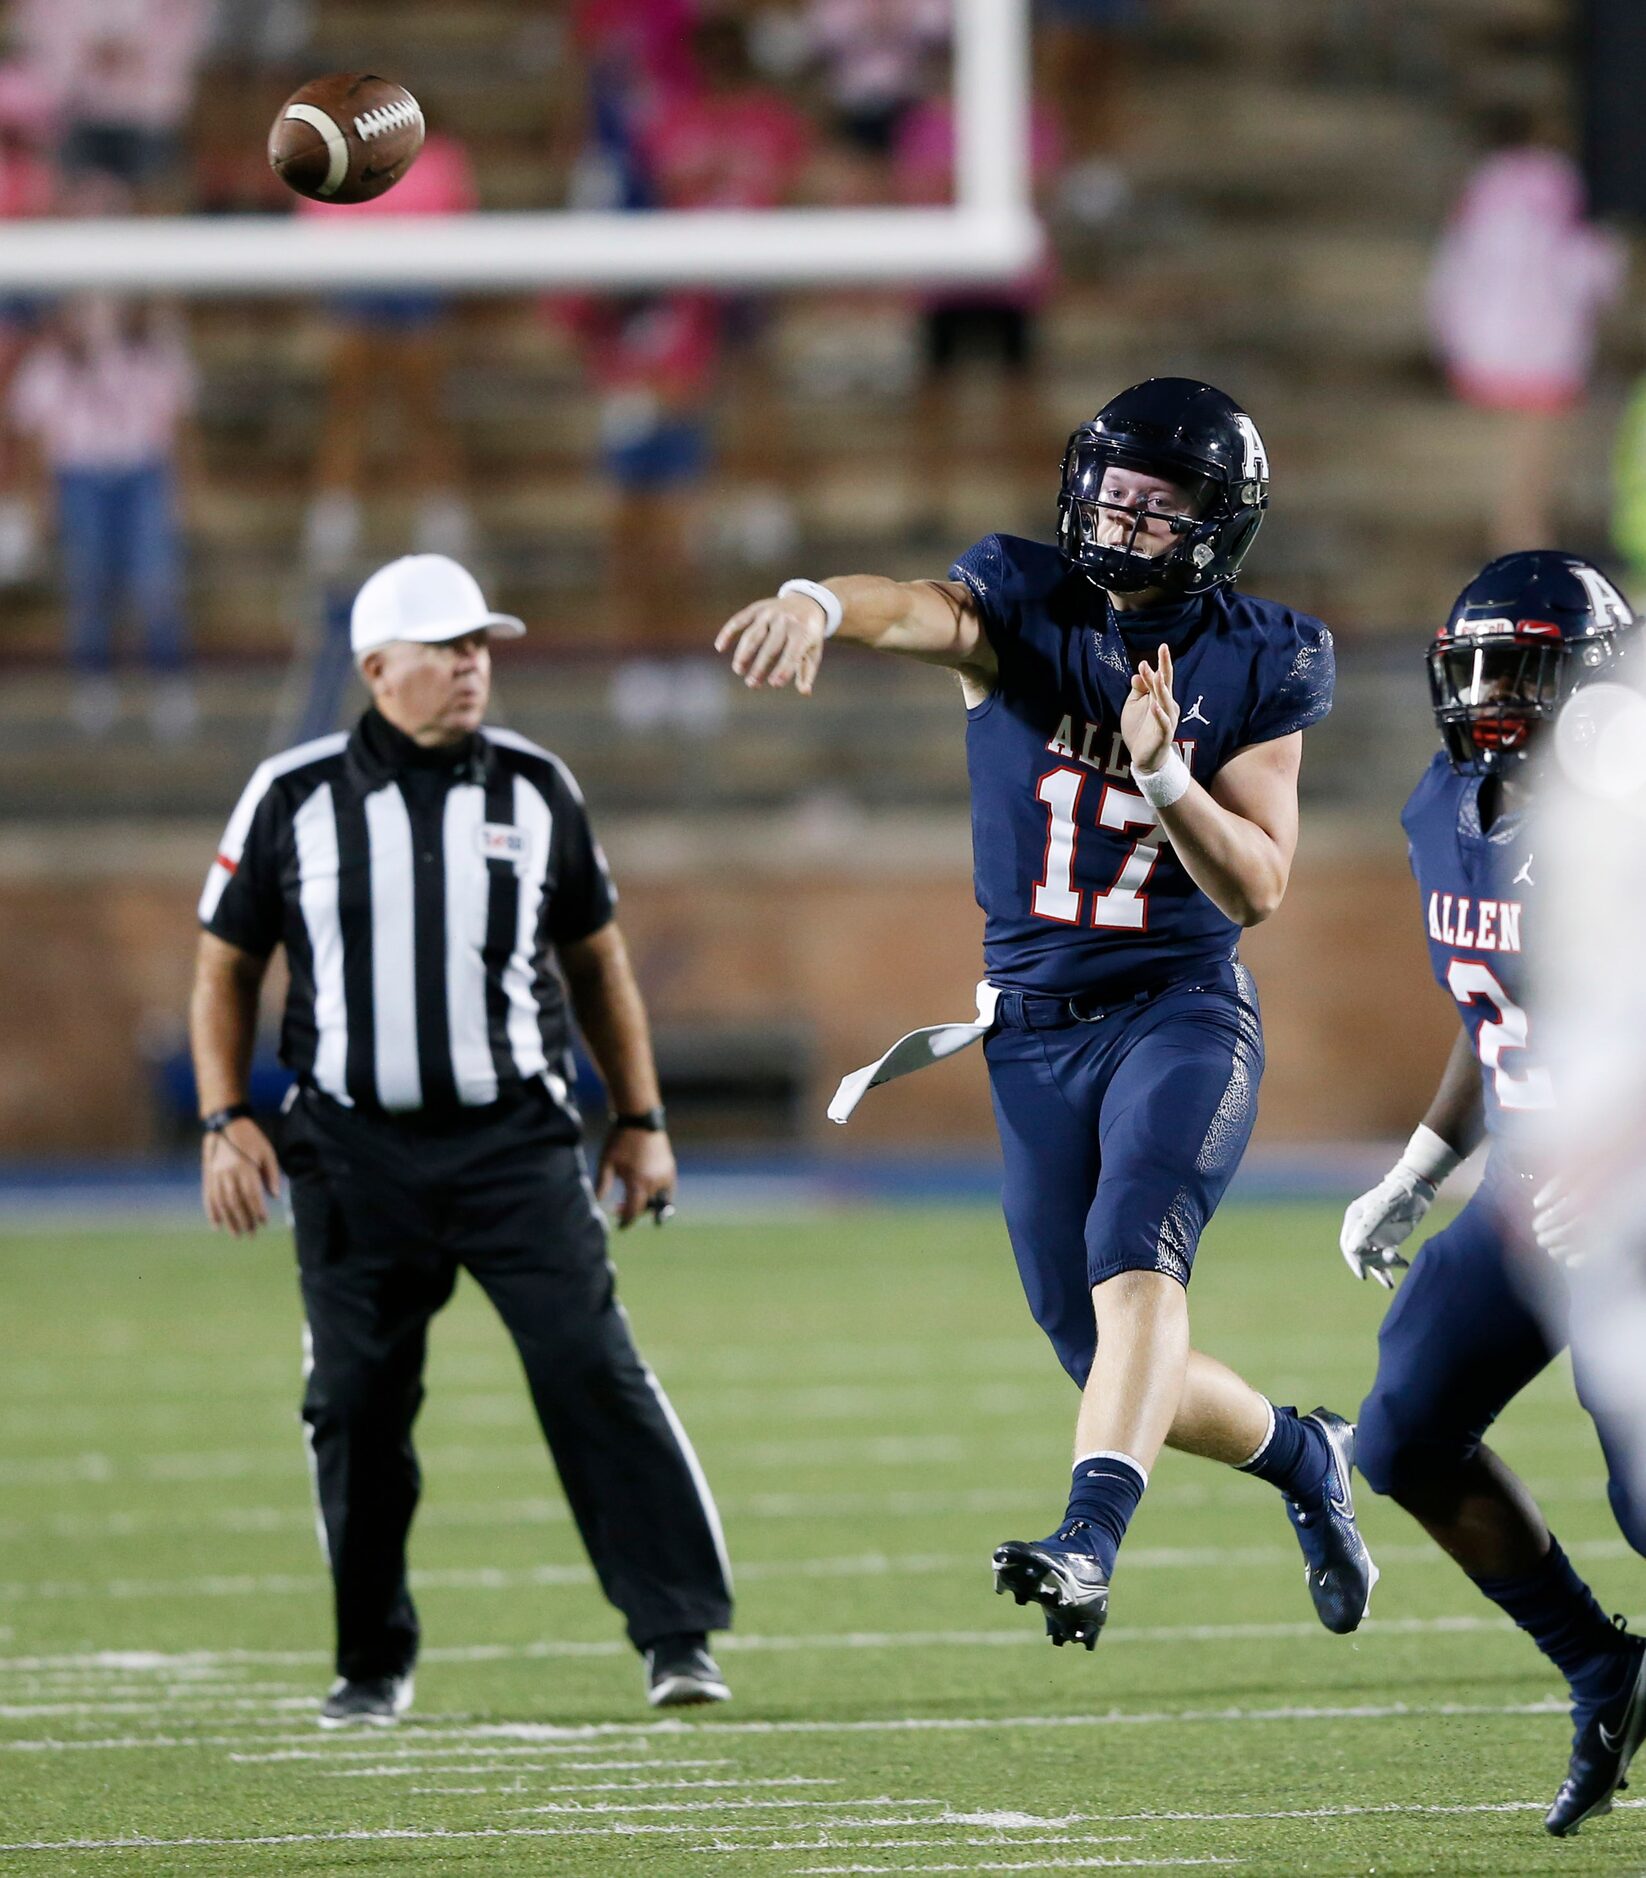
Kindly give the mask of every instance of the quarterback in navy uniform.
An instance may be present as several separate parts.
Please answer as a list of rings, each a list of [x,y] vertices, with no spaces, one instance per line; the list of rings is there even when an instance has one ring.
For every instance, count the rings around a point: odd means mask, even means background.
[[[1496,1415],[1558,1352],[1525,1289],[1533,1240],[1557,1265],[1582,1251],[1573,1207],[1539,1178],[1516,1134],[1555,1098],[1547,1068],[1538,1064],[1524,998],[1526,925],[1536,918],[1536,864],[1524,815],[1546,724],[1577,684],[1611,669],[1633,616],[1607,578],[1577,557],[1548,551],[1507,555],[1489,564],[1461,595],[1429,651],[1430,684],[1444,745],[1402,813],[1437,982],[1458,1005],[1463,1026],[1429,1110],[1394,1170],[1347,1210],[1340,1243],[1352,1270],[1392,1287],[1402,1244],[1426,1212],[1442,1180],[1486,1136],[1492,1141],[1484,1182],[1456,1220],[1424,1244],[1380,1328],[1378,1373],[1358,1423],[1358,1463],[1369,1485],[1404,1505],[1484,1593],[1527,1633],[1570,1683],[1575,1728],[1572,1762],[1545,1823],[1559,1837],[1607,1809],[1646,1730],[1646,1642],[1609,1623],[1550,1531],[1526,1487],[1483,1440]],[[1630,1494],[1627,1469],[1601,1429],[1615,1517],[1631,1546],[1646,1554],[1646,1509]]]
[[[1331,636],[1317,620],[1235,592],[1233,584],[1269,501],[1268,458],[1253,420],[1218,389],[1186,379],[1155,379],[1124,392],[1073,435],[1065,452],[1056,544],[992,535],[961,556],[946,581],[899,582],[867,575],[794,583],[731,618],[715,641],[748,684],[812,691],[826,639],[835,636],[956,670],[966,705],[976,896],[985,913],[986,976],[998,999],[985,1049],[1004,1158],[1004,1211],[1030,1309],[1082,1393],[1068,1510],[1048,1539],[1006,1542],[994,1552],[995,1587],[1042,1606],[1052,1641],[1094,1644],[1105,1618],[1116,1554],[1162,1444],[1245,1468],[1281,1489],[1305,1556],[1308,1585],[1321,1621],[1339,1633],[1359,1625],[1376,1575],[1355,1527],[1350,1489],[1353,1431],[1339,1416],[1277,1408],[1221,1364],[1190,1349],[1186,1289],[1201,1232],[1238,1166],[1254,1121],[1264,1044],[1253,986],[1235,954],[1240,929],[1270,916],[1284,895],[1295,845],[1302,732],[1329,711],[1333,680]]]

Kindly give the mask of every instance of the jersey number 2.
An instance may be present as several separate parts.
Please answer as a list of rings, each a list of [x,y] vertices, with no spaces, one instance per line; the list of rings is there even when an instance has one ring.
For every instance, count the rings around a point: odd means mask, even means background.
[[[1092,891],[1089,922],[1093,927],[1141,932],[1147,930],[1148,900],[1143,891],[1159,859],[1160,845],[1155,814],[1141,795],[1105,783],[1099,802],[1096,825],[1123,835],[1136,828],[1156,831],[1153,839],[1135,840],[1111,888]],[[1035,916],[1077,926],[1082,920],[1082,891],[1074,885],[1079,826],[1077,812],[1087,773],[1063,766],[1042,776],[1035,792],[1048,811],[1047,846],[1041,880],[1035,885],[1031,905]]]
[[[1536,1067],[1517,1074],[1504,1066],[1503,1058],[1511,1051],[1524,1051],[1528,1046],[1529,1022],[1526,1012],[1512,1000],[1494,972],[1481,962],[1454,957],[1448,967],[1447,984],[1455,999],[1465,1008],[1477,1002],[1487,1005],[1492,1014],[1481,1020],[1477,1038],[1477,1053],[1483,1068],[1492,1073],[1497,1100],[1505,1110],[1536,1110],[1552,1106],[1553,1094],[1549,1071]]]

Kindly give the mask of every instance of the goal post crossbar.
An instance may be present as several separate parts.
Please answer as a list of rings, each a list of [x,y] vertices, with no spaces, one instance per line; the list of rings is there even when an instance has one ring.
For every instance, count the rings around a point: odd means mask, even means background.
[[[702,286],[765,288],[898,283],[943,285],[1006,280],[1033,265],[1043,242],[1030,193],[1028,0],[955,0],[956,199],[953,208],[609,213],[483,213],[455,217],[309,218],[150,218],[17,222],[0,226],[0,292],[109,290],[257,294],[425,287],[463,292]]]

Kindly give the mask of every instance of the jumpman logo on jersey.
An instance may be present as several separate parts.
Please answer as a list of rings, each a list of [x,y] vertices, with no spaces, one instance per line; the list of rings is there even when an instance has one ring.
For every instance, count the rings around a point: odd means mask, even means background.
[[[1210,727],[1209,722],[1201,708],[1205,694],[1199,694],[1189,709],[1180,720],[1182,724],[1197,722]]]
[[[1529,886],[1535,886],[1531,871],[1532,865],[1536,855],[1530,853],[1511,883],[1515,885],[1525,884]]]

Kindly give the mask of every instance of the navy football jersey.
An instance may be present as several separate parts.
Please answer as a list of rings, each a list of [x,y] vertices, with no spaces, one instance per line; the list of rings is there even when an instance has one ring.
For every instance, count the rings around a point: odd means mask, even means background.
[[[1411,864],[1419,889],[1433,972],[1438,983],[1456,1002],[1480,1064],[1487,1126],[1500,1136],[1515,1116],[1551,1105],[1550,1075],[1532,1056],[1524,1001],[1526,976],[1522,914],[1533,893],[1533,861],[1523,816],[1500,812],[1488,831],[1482,827],[1479,800],[1482,778],[1456,775],[1444,753],[1435,756],[1402,813]]]
[[[1312,726],[1330,710],[1335,667],[1330,634],[1318,620],[1226,588],[1158,607],[1121,613],[1050,544],[992,535],[968,551],[950,570],[974,595],[1000,668],[995,691],[968,713],[967,752],[971,788],[976,898],[984,911],[987,977],[1002,988],[1122,998],[1233,958],[1239,930],[1189,878],[1131,777],[1119,722],[1135,667],[1164,641],[1173,653],[1179,748],[1197,781],[1207,785],[1235,751]]]

